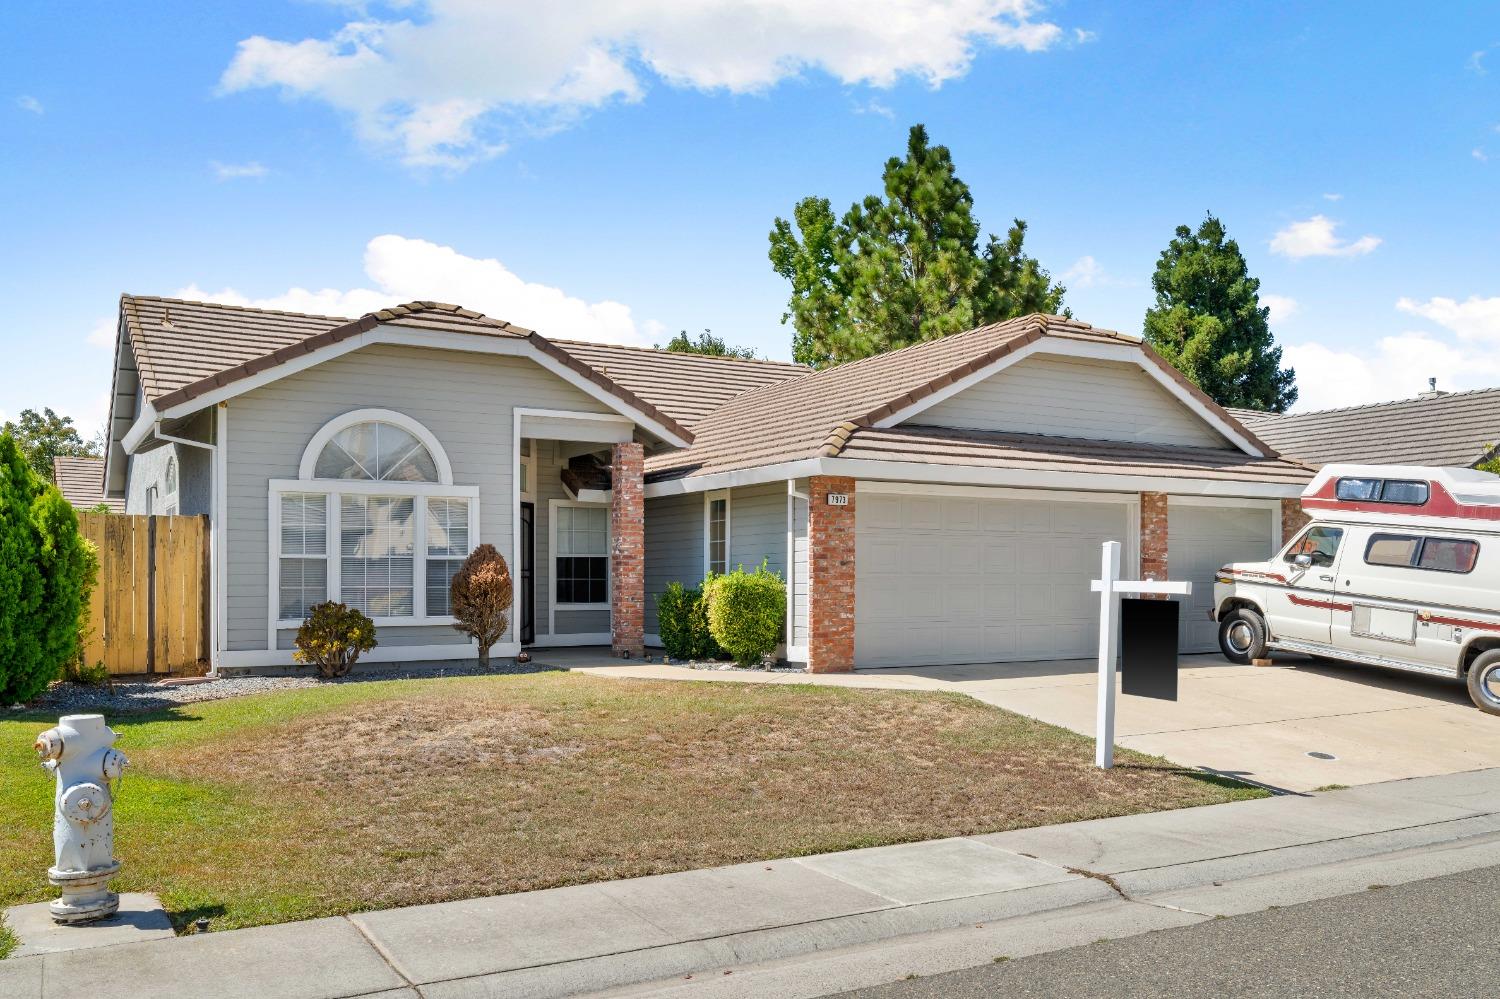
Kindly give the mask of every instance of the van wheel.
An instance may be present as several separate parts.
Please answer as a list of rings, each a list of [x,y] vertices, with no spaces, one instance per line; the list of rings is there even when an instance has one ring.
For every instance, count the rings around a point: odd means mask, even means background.
[[[1221,620],[1219,631],[1219,645],[1225,657],[1236,664],[1247,665],[1253,660],[1266,657],[1267,630],[1264,618],[1256,611],[1247,607],[1237,607],[1225,614]]]
[[[1500,648],[1480,654],[1470,666],[1467,679],[1468,691],[1475,705],[1485,712],[1500,715]]]

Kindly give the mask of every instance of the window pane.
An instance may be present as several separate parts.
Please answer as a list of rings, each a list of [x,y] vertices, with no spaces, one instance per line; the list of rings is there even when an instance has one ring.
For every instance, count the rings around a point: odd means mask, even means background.
[[[1422,546],[1419,568],[1431,570],[1464,573],[1472,571],[1476,562],[1479,546],[1475,541],[1428,538]]]
[[[451,614],[451,585],[452,579],[462,565],[462,559],[444,559],[428,558],[426,565],[426,613],[432,617]]]
[[[409,497],[381,497],[345,496],[341,499],[341,600],[371,617],[408,616],[413,613],[414,532],[414,500]]]
[[[1344,531],[1340,528],[1316,527],[1309,530],[1295,546],[1285,555],[1285,561],[1290,562],[1299,554],[1307,554],[1311,556],[1313,566],[1332,567]]]
[[[322,479],[369,479],[373,477],[362,464],[353,456],[349,454],[339,442],[335,440],[326,445],[320,455],[314,470],[314,477]]]
[[[281,499],[281,554],[286,555],[326,556],[326,531],[327,497],[322,495],[284,494]]]
[[[1413,563],[1422,539],[1417,537],[1389,535],[1374,535],[1366,550],[1366,563],[1375,565],[1410,567]]]
[[[327,599],[327,563],[325,558],[282,558],[280,562],[279,609],[280,620],[298,620],[305,619],[314,605]]]
[[[427,501],[427,549],[429,556],[447,556],[464,557],[469,553],[468,528],[468,502],[464,500],[434,498]]]
[[[575,557],[559,557],[556,561],[557,578],[555,590],[558,603],[606,603],[608,599],[608,559],[604,557]]]
[[[436,465],[431,453],[409,432],[392,424],[372,421],[345,428],[338,432],[324,448],[316,463],[314,474],[319,478],[407,481],[437,481]]]
[[[1338,500],[1353,501],[1373,501],[1379,499],[1382,480],[1365,478],[1343,478],[1338,481],[1336,488],[1336,496]]]
[[[1420,481],[1386,480],[1381,495],[1382,502],[1416,505],[1424,504],[1428,498],[1428,484]]]

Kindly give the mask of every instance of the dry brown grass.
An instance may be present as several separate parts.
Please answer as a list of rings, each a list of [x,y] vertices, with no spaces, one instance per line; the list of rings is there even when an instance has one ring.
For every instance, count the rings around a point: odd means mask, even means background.
[[[195,723],[158,719],[131,740],[131,724],[120,724],[136,777],[120,807],[126,870],[165,894],[181,920],[206,910],[232,925],[441,900],[1221,801],[1256,794],[1125,750],[1112,773],[1091,767],[1091,743],[1077,735],[954,695],[794,686],[618,681],[563,674],[393,682],[279,695],[201,706]],[[146,830],[129,820],[133,793],[186,798]]]

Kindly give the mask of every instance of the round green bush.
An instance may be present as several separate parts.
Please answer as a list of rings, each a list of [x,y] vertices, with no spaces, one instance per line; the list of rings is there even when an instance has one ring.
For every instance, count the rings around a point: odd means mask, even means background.
[[[741,567],[730,573],[714,577],[705,583],[705,598],[711,635],[721,648],[743,666],[756,665],[775,650],[783,637],[786,594],[783,580],[763,563],[753,573],[746,573]]]

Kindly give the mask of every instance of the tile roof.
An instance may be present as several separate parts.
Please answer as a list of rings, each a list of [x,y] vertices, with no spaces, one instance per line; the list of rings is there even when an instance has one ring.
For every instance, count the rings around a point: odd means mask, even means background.
[[[1245,410],[1230,411],[1276,449],[1301,460],[1319,464],[1338,462],[1381,464],[1410,464],[1466,467],[1484,459],[1500,440],[1500,387],[1354,407],[1285,415]]]
[[[121,303],[146,399],[162,411],[236,381],[384,325],[444,333],[458,333],[526,341],[627,404],[647,414],[684,439],[691,440],[693,434],[671,416],[536,332],[451,304],[417,301],[369,313],[355,320],[124,294]]]
[[[744,393],[695,424],[696,442],[687,449],[649,456],[646,463],[648,478],[659,480],[814,457],[838,456],[851,435],[1043,337],[1134,346],[1209,407],[1218,407],[1135,337],[1099,328],[1060,316],[1029,315],[842,365]],[[1226,414],[1227,421],[1255,444],[1255,437]]]
[[[691,428],[705,416],[734,397],[752,389],[810,374],[810,368],[788,362],[717,357],[644,348],[568,340],[554,340],[563,348]]]
[[[1239,450],[1092,440],[1051,436],[902,426],[888,429],[857,428],[850,431],[839,455],[844,458],[895,461],[913,461],[933,464],[1113,475],[1149,475],[1176,478],[1305,484],[1314,473],[1301,463],[1282,458],[1255,458]]]
[[[89,510],[101,503],[107,504],[112,512],[125,513],[125,503],[123,499],[106,499],[103,487],[104,463],[103,458],[58,456],[53,458],[53,479],[65,499],[78,510]]]

